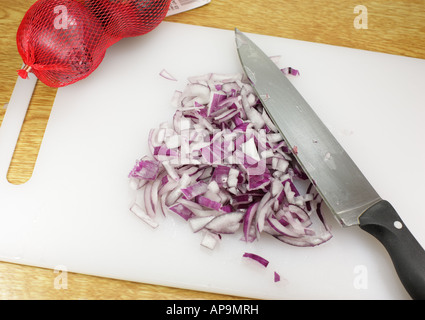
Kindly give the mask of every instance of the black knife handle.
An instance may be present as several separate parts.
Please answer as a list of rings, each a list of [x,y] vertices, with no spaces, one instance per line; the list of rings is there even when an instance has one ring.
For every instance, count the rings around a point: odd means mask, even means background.
[[[405,288],[411,297],[416,300],[425,300],[425,251],[408,229],[390,203],[384,200],[382,200],[368,209],[359,217],[360,227],[364,230],[372,235],[382,243],[391,257],[393,264],[398,275]]]

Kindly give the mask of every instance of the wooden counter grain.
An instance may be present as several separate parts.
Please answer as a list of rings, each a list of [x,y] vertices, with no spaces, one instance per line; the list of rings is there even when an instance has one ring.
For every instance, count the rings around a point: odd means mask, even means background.
[[[170,21],[233,30],[236,26],[242,31],[349,47],[425,59],[425,0],[344,0],[272,0],[264,1],[242,0],[213,0],[209,5],[184,13],[167,18]],[[79,274],[67,273],[67,289],[55,289],[55,278],[59,275],[52,270],[0,262],[0,299],[212,299],[241,299],[236,297],[103,278]],[[11,183],[22,184],[30,178],[57,89],[47,87],[38,81],[9,170],[7,178]],[[16,70],[21,67],[22,61],[16,49],[16,31],[25,12],[36,0],[2,0],[0,8],[0,125],[4,116],[5,108],[13,90],[17,76]],[[353,11],[359,4],[367,9],[367,29],[356,29],[353,21],[360,14]]]

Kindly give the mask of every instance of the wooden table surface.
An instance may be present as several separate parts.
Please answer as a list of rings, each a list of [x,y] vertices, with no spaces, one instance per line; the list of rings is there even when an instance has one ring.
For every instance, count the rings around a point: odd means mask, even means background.
[[[425,59],[425,0],[343,0],[272,0],[264,1],[242,0],[212,0],[209,5],[165,19],[169,21],[233,30],[236,26],[242,31],[349,47]],[[241,299],[236,297],[116,280],[71,273],[67,273],[67,289],[55,289],[55,278],[59,275],[51,270],[0,262],[0,299],[212,299]],[[18,142],[9,170],[7,178],[11,183],[22,184],[30,178],[55,96],[56,90],[38,81]],[[17,78],[16,70],[21,67],[22,61],[16,49],[16,31],[26,11],[36,0],[1,0],[0,13],[0,125],[4,116],[6,108]],[[354,11],[357,5],[362,5],[363,11]],[[356,19],[365,29],[354,26]]]

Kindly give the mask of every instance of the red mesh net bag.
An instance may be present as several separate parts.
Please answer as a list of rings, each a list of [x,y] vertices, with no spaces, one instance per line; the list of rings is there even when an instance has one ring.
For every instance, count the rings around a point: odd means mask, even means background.
[[[154,29],[166,16],[171,0],[38,0],[26,13],[17,31],[17,44],[18,50],[24,62],[24,67],[17,72],[22,78],[26,78],[29,72],[34,73],[40,81],[51,87],[62,87],[76,82],[90,75],[99,65],[103,59],[107,48],[123,38],[143,35]]]

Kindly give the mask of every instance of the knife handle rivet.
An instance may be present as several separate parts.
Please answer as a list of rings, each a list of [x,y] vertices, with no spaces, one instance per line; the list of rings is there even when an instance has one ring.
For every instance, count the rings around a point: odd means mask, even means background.
[[[394,221],[394,227],[397,229],[401,229],[403,226],[401,222],[399,221]]]

